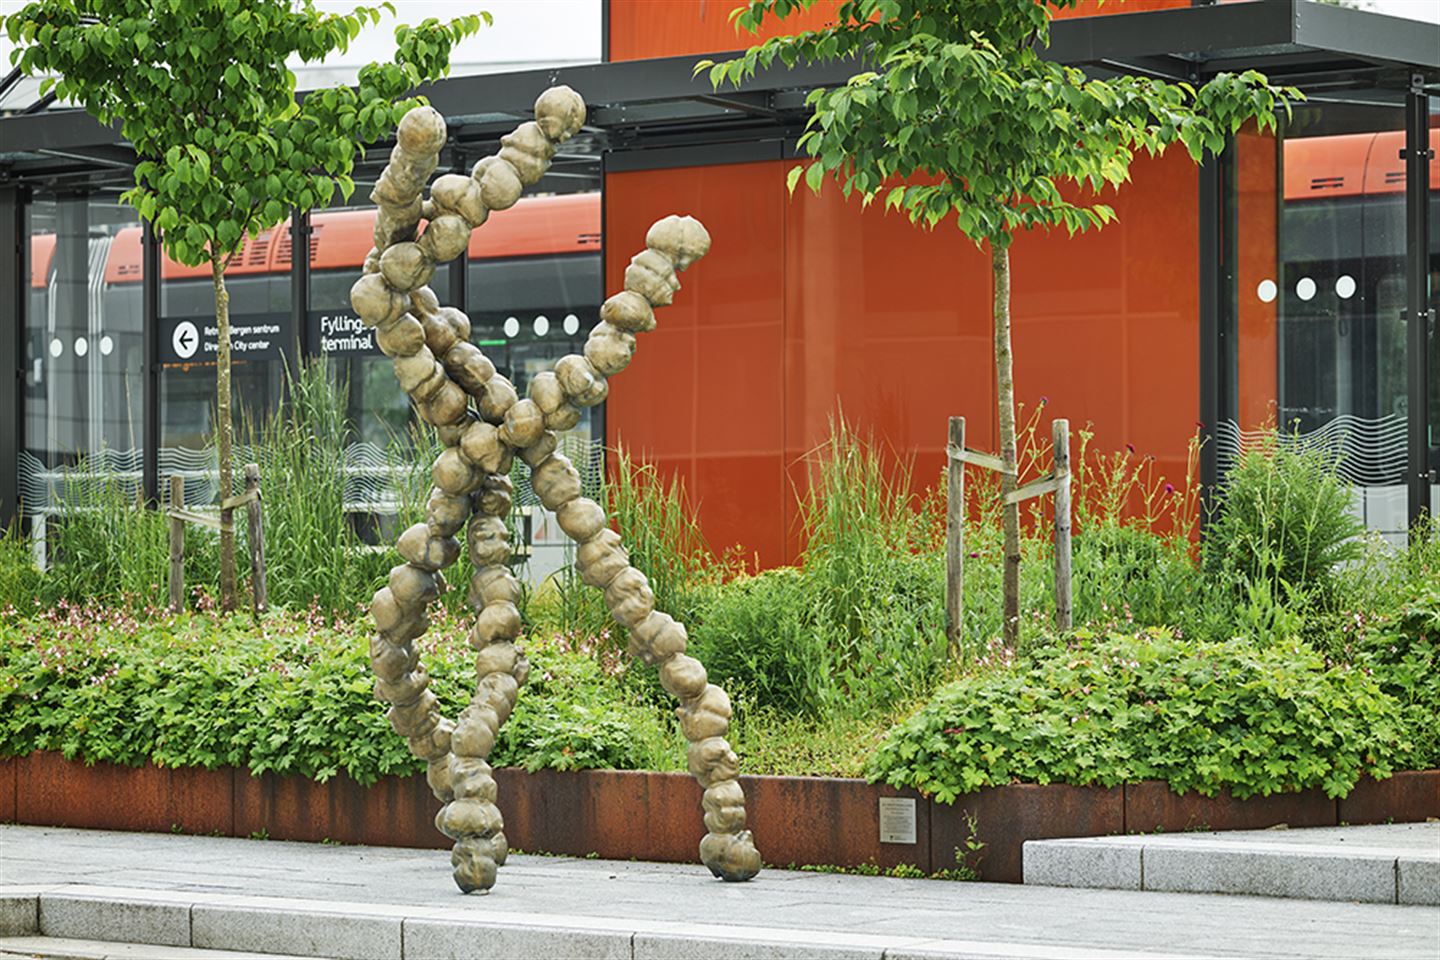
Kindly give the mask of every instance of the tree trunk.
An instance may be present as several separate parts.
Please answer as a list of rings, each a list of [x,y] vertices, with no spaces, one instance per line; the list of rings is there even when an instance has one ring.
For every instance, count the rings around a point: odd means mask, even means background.
[[[214,255],[211,262],[215,297],[218,338],[217,377],[217,399],[219,479],[219,496],[222,504],[232,496],[231,356],[230,349],[229,299],[224,280],[224,262],[220,256]],[[221,609],[232,612],[236,604],[235,538],[233,528],[233,510],[221,509],[220,574]]]
[[[1007,237],[1000,243],[991,240],[994,334],[1000,452],[1004,469],[1001,475],[1001,495],[1006,497],[1017,488],[1017,442],[1010,326],[1010,269]],[[1003,638],[1007,647],[1013,649],[1018,645],[1020,608],[1019,601],[1020,544],[1019,507],[1017,503],[1004,503],[1003,508],[1004,544],[1003,589]]]

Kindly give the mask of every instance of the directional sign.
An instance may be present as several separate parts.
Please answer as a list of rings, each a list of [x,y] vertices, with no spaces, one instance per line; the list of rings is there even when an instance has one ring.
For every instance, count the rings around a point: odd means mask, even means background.
[[[268,314],[236,314],[231,317],[231,354],[234,362],[278,359],[294,352],[293,324],[288,313]],[[170,317],[161,319],[160,361],[165,365],[212,365],[216,362],[219,341],[217,325],[213,317]]]
[[[338,357],[378,356],[383,354],[375,343],[375,333],[373,328],[366,326],[353,312],[331,311],[310,311],[306,328],[307,347],[311,355],[324,355]]]

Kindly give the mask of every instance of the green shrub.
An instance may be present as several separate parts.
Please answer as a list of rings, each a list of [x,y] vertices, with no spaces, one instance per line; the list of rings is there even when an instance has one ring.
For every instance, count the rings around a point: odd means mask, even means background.
[[[1400,703],[1414,747],[1413,766],[1423,768],[1440,767],[1440,580],[1415,586],[1409,600],[1395,613],[1368,624],[1361,624],[1356,636],[1344,651],[1346,662],[1364,672]]]
[[[368,551],[352,526],[345,509],[345,476],[346,450],[356,438],[346,410],[347,383],[334,377],[323,359],[305,365],[296,376],[287,378],[287,404],[261,419],[245,416],[240,435],[260,464],[269,598],[272,605],[304,608],[313,602],[330,611],[352,610],[366,602],[398,559],[392,550]],[[401,516],[400,524],[413,518]]]
[[[734,579],[713,593],[689,625],[695,652],[718,682],[741,689],[756,707],[812,715],[864,716],[889,709],[893,703],[926,694],[947,668],[943,558],[935,537],[939,526],[932,501],[919,500],[912,494],[908,463],[885,456],[873,442],[862,440],[837,420],[827,442],[810,455],[810,482],[800,504],[806,544],[800,567]]]
[[[247,452],[261,465],[269,604],[301,610],[315,603],[331,613],[349,614],[368,600],[399,558],[389,546],[376,550],[365,545],[345,509],[345,451],[354,439],[353,425],[346,418],[347,385],[318,360],[287,381],[287,406],[266,416],[244,415],[239,433]],[[47,526],[47,570],[42,574],[16,565],[28,542],[8,534],[0,564],[0,607],[11,603],[21,610],[46,609],[61,601],[80,605],[98,597],[137,609],[168,604],[168,521],[162,511],[143,508],[136,500],[133,480],[108,472],[99,458],[75,464],[55,494],[68,510],[51,514]],[[426,427],[392,438],[386,454],[399,495],[397,515],[388,526],[402,528],[422,518],[429,487],[429,464],[438,450],[434,432]],[[185,581],[188,595],[218,593],[218,533],[206,527],[187,523],[185,535]],[[237,513],[237,548],[242,584],[250,579],[244,511]],[[466,591],[448,593],[446,604],[458,609]],[[451,582],[463,584],[468,574],[464,559]],[[243,488],[243,478],[236,476],[236,490]]]
[[[1361,555],[1357,538],[1364,526],[1350,513],[1350,487],[1336,474],[1336,457],[1323,447],[1306,445],[1271,434],[1262,445],[1246,451],[1230,470],[1219,493],[1214,521],[1207,529],[1204,544],[1205,569],[1215,582],[1227,584],[1243,596],[1252,594],[1251,587],[1259,585],[1276,599],[1286,598],[1286,586],[1299,592],[1301,605],[1310,601],[1328,602],[1333,598],[1338,568]]]
[[[224,765],[325,779],[342,770],[364,784],[388,774],[407,774],[424,769],[385,721],[385,706],[374,698],[367,651],[370,628],[364,621],[330,621],[321,613],[269,615],[256,624],[247,616],[183,615],[167,619],[138,619],[116,606],[61,607],[39,616],[0,621],[0,755],[22,755],[38,749],[61,751],[67,758],[128,764],[214,767]],[[641,706],[586,653],[541,644],[531,652],[535,682],[524,691],[495,748],[496,762],[524,761],[528,767],[644,766],[656,762],[657,745],[667,741],[667,730],[655,712]],[[423,643],[424,660],[445,713],[453,717],[474,692],[473,657],[463,643],[441,641],[465,636],[464,625],[441,612]]]
[[[836,661],[818,622],[812,587],[801,571],[793,568],[779,568],[751,577],[742,577],[726,585],[706,610],[703,618],[691,631],[691,653],[705,663],[708,673],[731,692],[742,689],[755,703],[789,713],[816,713],[836,704]]]
[[[134,482],[109,471],[101,457],[78,462],[55,491],[55,497],[67,510],[49,514],[46,523],[46,570],[37,582],[37,609],[45,609],[62,600],[81,605],[93,598],[140,606],[165,604],[169,569],[168,522],[162,512],[145,509],[137,500]],[[219,555],[217,532],[191,526],[187,531],[186,554],[187,586],[218,585]]]
[[[0,612],[8,616],[31,613],[38,606],[42,575],[34,560],[32,543],[12,528],[0,534]]]
[[[1242,640],[1216,644],[1179,639],[1155,629],[1135,635],[1077,636],[1070,644],[1048,647],[1012,666],[949,684],[916,714],[896,727],[868,764],[868,775],[896,786],[915,787],[945,803],[984,786],[1020,782],[1112,785],[1146,779],[1164,779],[1178,792],[1197,791],[1208,796],[1223,788],[1240,797],[1321,787],[1331,796],[1344,796],[1363,773],[1383,778],[1408,759],[1400,705],[1358,671],[1327,667],[1320,656],[1302,645],[1266,647]]]
[[[1075,622],[1082,624],[1122,626],[1158,626],[1185,623],[1185,608],[1200,586],[1200,576],[1190,555],[1188,539],[1164,537],[1148,529],[1109,523],[1086,527],[1073,540],[1072,583]]]
[[[623,692],[616,679],[622,669],[615,658],[598,658],[590,651],[571,651],[544,645],[530,651],[533,669],[489,761],[496,766],[519,766],[528,770],[629,769],[671,769],[681,764],[683,751],[674,747],[671,732],[652,707]]]

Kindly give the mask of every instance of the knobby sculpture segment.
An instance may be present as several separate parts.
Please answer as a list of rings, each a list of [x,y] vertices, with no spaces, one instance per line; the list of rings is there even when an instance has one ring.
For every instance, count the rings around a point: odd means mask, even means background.
[[[680,285],[676,275],[707,253],[711,239],[700,222],[672,215],[655,223],[625,273],[625,289],[606,300],[582,355],[568,355],[531,381],[525,400],[472,342],[466,314],[440,304],[427,284],[438,264],[457,257],[492,211],[504,211],[544,174],[558,144],[576,134],[586,118],[583,99],[563,85],[544,92],[535,103],[535,118],[502,139],[499,154],[479,160],[470,176],[451,174],[437,178],[426,201],[421,196],[447,137],[444,118],[431,107],[418,107],[402,117],[389,163],[371,196],[379,206],[372,251],[350,295],[357,314],[370,326],[421,417],[435,426],[445,448],[434,462],[426,520],[404,531],[396,545],[403,560],[371,601],[377,630],[370,649],[378,697],[392,704],[387,717],[415,755],[427,761],[427,782],[443,804],[436,827],[453,841],[454,880],[464,892],[490,889],[509,852],[488,757],[530,668],[519,645],[521,587],[509,568],[510,469],[516,454],[531,468],[532,489],[577,546],[577,564],[583,583],[603,591],[610,614],[629,632],[629,653],[659,666],[661,683],[681,704],[676,713],[688,741],[688,768],[705,789],[701,859],[717,877],[737,882],[757,875],[761,859],[746,828],[737,757],[725,739],[732,710],[727,696],[686,651],[685,627],[658,609],[644,573],[629,564],[628,554],[600,504],[582,496],[579,473],[557,447],[557,433],[578,424],[581,409],[604,401],[611,378],[630,363],[639,333],[655,328],[654,307],[669,305]],[[465,541],[474,570],[466,600],[478,614],[469,640],[478,653],[476,694],[454,722],[443,717],[414,643],[428,628],[427,606],[445,587],[442,570],[460,557],[459,533],[468,520]]]

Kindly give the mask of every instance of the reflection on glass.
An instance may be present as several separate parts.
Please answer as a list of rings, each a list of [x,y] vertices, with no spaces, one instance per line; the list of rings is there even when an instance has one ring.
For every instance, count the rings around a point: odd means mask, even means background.
[[[59,505],[69,472],[89,477],[103,471],[132,491],[139,486],[141,471],[144,351],[138,262],[125,278],[120,277],[114,248],[126,230],[139,230],[133,210],[118,202],[118,191],[83,195],[36,194],[28,208],[30,291],[24,334],[24,448],[19,467],[22,497],[27,515],[34,518]]]
[[[1403,112],[1395,106],[1312,103],[1298,113],[1283,142],[1283,201],[1279,221],[1278,416],[1281,426],[1296,429],[1301,437],[1333,443],[1342,455],[1341,470],[1356,487],[1356,509],[1369,525],[1398,542],[1407,528],[1405,487],[1407,395],[1405,300],[1406,240]],[[1439,214],[1432,191],[1432,223]],[[1432,440],[1430,458],[1433,467],[1438,456]],[[1432,258],[1440,255],[1432,242]]]
[[[187,267],[167,257],[163,257],[158,344],[161,363],[161,472],[166,474],[166,461],[170,455],[181,457],[187,466],[213,443],[215,434],[217,334],[215,316],[215,292],[209,266]],[[295,356],[297,345],[291,319],[288,222],[247,240],[229,264],[225,276],[231,328],[233,412],[236,419],[249,415],[262,416],[273,410],[282,397],[286,360]],[[139,256],[139,237],[136,233],[134,255]]]

